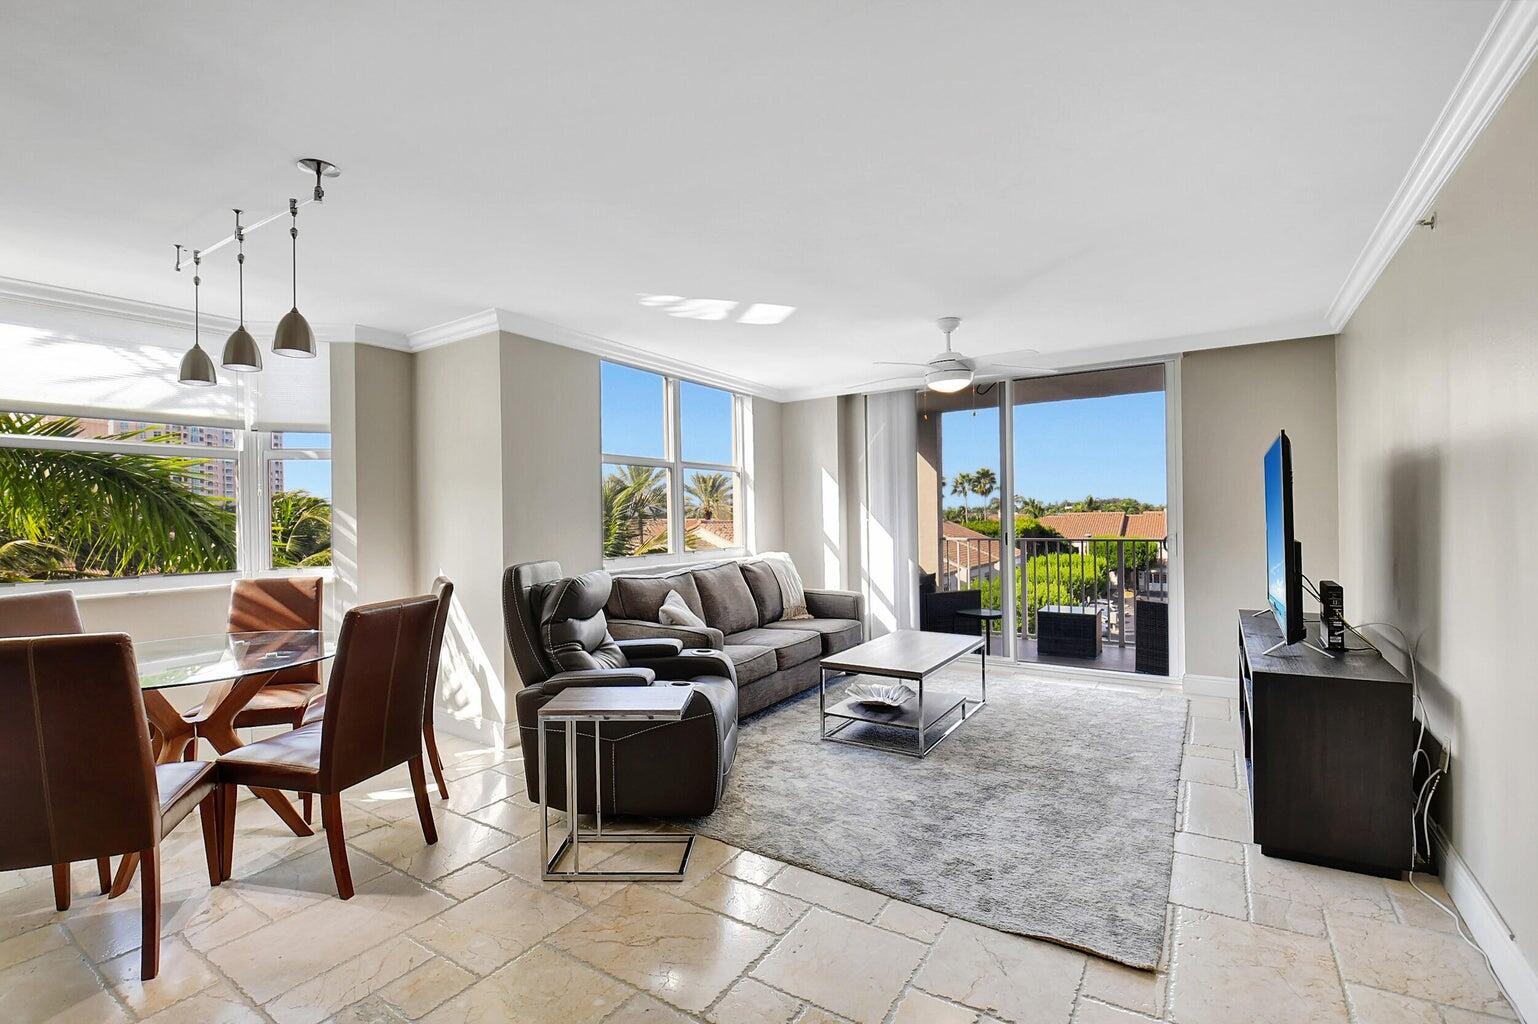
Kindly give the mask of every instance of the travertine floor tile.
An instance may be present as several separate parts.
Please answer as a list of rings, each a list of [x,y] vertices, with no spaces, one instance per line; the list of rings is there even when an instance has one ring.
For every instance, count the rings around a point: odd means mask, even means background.
[[[506,879],[509,875],[483,861],[478,861],[435,881],[433,885],[457,901],[467,899]]]
[[[687,900],[770,932],[781,933],[787,930],[806,912],[810,905],[797,898],[753,885],[731,876],[715,873],[684,892]],[[654,883],[667,892],[666,883]]]
[[[1347,981],[1491,1015],[1513,1017],[1511,1009],[1500,994],[1480,954],[1455,934],[1362,918],[1327,910],[1326,918],[1339,960],[1341,976]]]
[[[349,959],[267,1003],[264,1008],[277,1024],[316,1024],[349,1005],[372,995],[401,976],[432,959],[433,954],[422,946],[404,937],[397,937]]]
[[[225,985],[221,984],[174,1005],[147,1019],[145,1024],[266,1024],[265,1018],[238,994]]]
[[[1321,939],[1268,928],[1206,912],[1177,909],[1169,999],[1170,1019],[1181,1024],[1296,1024],[1300,1021],[1343,1024],[1349,1019],[1329,943]]]
[[[1414,887],[1408,881],[1385,880],[1385,886],[1401,921],[1413,926],[1457,933],[1458,929],[1457,920],[1428,900],[1427,894],[1449,908],[1453,908],[1452,900],[1440,880],[1434,877],[1416,873]],[[1424,896],[1415,886],[1424,891]]]
[[[1443,1018],[1434,1004],[1363,986],[1347,983],[1346,988],[1348,1000],[1354,1012],[1356,1024],[1444,1024]]]
[[[910,989],[902,998],[891,1020],[891,1024],[974,1024],[978,1016],[976,1012],[939,999],[916,989]]]
[[[885,897],[842,881],[817,874],[795,866],[788,866],[770,881],[769,888],[792,895],[865,922],[872,922],[888,900]]]
[[[734,984],[706,1017],[713,1024],[789,1024],[796,1016],[802,1005],[800,1001],[751,978],[743,978]]]
[[[722,866],[721,870],[725,873],[757,885],[767,885],[772,878],[786,866],[783,862],[748,851],[743,851]]]
[[[539,837],[536,833],[486,858],[486,863],[546,891],[589,905],[595,905],[609,898],[629,885],[625,882],[546,882],[541,879],[543,868],[541,858]],[[597,867],[612,859],[623,847],[613,844],[591,844],[581,850],[582,866]],[[563,869],[570,865],[570,855],[560,864]],[[552,835],[551,850],[555,849],[559,840]]]
[[[434,811],[439,842],[430,845],[425,842],[419,823],[414,817],[365,834],[351,845],[423,881],[434,881],[506,847],[512,842],[511,837],[491,827],[440,809]]]
[[[1182,832],[1175,833],[1174,842],[1175,852],[1240,865],[1244,864],[1244,844],[1230,840],[1220,839],[1192,832]]]
[[[1390,921],[1396,920],[1388,894],[1382,880],[1373,877],[1264,855],[1257,846],[1248,845],[1245,851],[1247,875],[1252,893],[1347,913]]]
[[[1089,999],[1081,999],[1077,1004],[1072,1024],[1154,1024],[1158,1019]]]
[[[462,991],[477,980],[475,975],[442,957],[434,956],[380,990],[378,997],[408,1018],[414,1019],[423,1016],[446,1000]]]
[[[46,925],[0,942],[0,970],[32,958],[41,954],[67,945],[68,940],[61,925]]]
[[[140,1017],[150,1016],[180,1000],[221,983],[219,977],[200,956],[194,953],[180,937],[162,938],[160,950],[160,965],[158,975],[148,983],[141,980],[142,955],[137,949],[101,965],[102,975],[116,996]]]
[[[1171,903],[1195,909],[1207,910],[1241,919],[1247,919],[1248,911],[1244,867],[1177,853],[1173,861],[1170,897]]]
[[[1219,720],[1210,718],[1194,717],[1190,721],[1189,742],[1194,745],[1223,748],[1232,751],[1241,749],[1241,737],[1238,723],[1233,721]]]
[[[538,808],[520,799],[505,799],[467,812],[466,817],[490,826],[517,838],[535,835],[540,827],[540,816]]]
[[[814,909],[752,970],[753,977],[863,1024],[878,1024],[884,1019],[927,950],[917,941],[819,909]]]
[[[466,815],[475,810],[501,801],[515,794],[521,795],[524,788],[521,780],[516,780],[499,771],[487,770],[458,779],[450,786],[447,807],[453,812]],[[434,804],[440,807],[445,803],[434,798]]]
[[[1052,944],[1002,933],[953,918],[946,926],[914,983],[917,987],[987,1013],[1002,1020],[1030,1024],[1066,1024],[1088,959],[1082,954]]]
[[[1258,924],[1314,936],[1324,936],[1326,932],[1323,908],[1290,900],[1258,894],[1250,894],[1251,920]]]
[[[105,990],[87,962],[74,948],[65,947],[50,951],[0,971],[0,1017],[8,1021],[22,1021],[52,1024],[104,1024],[129,1021],[129,1017]]]
[[[507,879],[415,928],[411,936],[461,966],[483,975],[492,972],[583,913],[581,905],[555,895],[555,882],[548,891],[514,879]]]
[[[424,1018],[430,1024],[596,1024],[632,995],[628,989],[587,966],[546,946],[537,946],[459,994]]]
[[[1167,976],[1163,974],[1138,970],[1098,957],[1089,957],[1080,993],[1099,1001],[1154,1017],[1162,1016],[1164,1008]]]
[[[892,899],[882,911],[874,923],[880,926],[931,945],[938,938],[948,918],[944,915],[928,909]]]
[[[677,1010],[644,993],[636,993],[610,1016],[604,1019],[604,1024],[691,1024],[690,1019]]]
[[[1205,696],[1194,696],[1187,698],[1189,715],[1193,718],[1208,718],[1226,721],[1231,719],[1233,711],[1232,702],[1226,698]]]
[[[1248,843],[1252,835],[1248,799],[1238,789],[1193,782],[1183,784],[1185,793],[1183,831],[1199,833],[1216,838]]]
[[[1236,772],[1232,762],[1216,758],[1188,756],[1182,762],[1180,773],[1181,780],[1233,788],[1236,784]]]
[[[674,1005],[693,1012],[705,1010],[773,941],[766,933],[641,885],[628,887],[549,937],[550,944]]]

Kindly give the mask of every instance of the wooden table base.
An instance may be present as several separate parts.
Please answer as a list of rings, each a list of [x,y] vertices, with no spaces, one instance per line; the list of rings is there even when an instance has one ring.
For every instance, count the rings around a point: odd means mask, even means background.
[[[199,737],[206,739],[219,754],[228,753],[242,746],[233,726],[234,719],[258,691],[274,678],[277,673],[266,673],[214,684],[197,711],[182,715],[158,690],[143,691],[145,710],[157,744],[156,764],[165,764],[181,760]],[[286,797],[278,790],[253,787],[252,792],[265,801],[296,836],[309,836],[315,833]],[[109,895],[114,898],[123,894],[131,883],[139,863],[139,854],[131,853],[123,856]]]

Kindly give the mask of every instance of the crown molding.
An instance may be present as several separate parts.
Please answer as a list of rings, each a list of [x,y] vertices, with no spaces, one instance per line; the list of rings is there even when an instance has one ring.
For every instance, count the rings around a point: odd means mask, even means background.
[[[780,401],[786,400],[783,391],[735,375],[714,371],[607,338],[503,309],[488,309],[409,334],[410,351],[417,352],[496,332],[504,332],[551,344],[586,352],[641,368],[749,395]]]
[[[1340,332],[1417,223],[1423,217],[1474,142],[1538,51],[1538,3],[1521,0],[1504,0],[1408,172],[1328,310],[1330,333]]]

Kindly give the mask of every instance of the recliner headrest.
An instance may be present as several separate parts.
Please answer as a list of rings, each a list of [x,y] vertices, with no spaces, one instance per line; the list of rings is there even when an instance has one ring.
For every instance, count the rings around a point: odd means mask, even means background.
[[[557,581],[547,586],[543,595],[540,620],[543,625],[589,619],[601,612],[608,601],[612,588],[612,579],[608,572],[599,570]]]

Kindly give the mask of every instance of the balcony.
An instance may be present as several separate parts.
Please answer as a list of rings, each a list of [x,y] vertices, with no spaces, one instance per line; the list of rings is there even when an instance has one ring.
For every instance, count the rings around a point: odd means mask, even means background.
[[[1020,662],[1158,675],[1168,675],[1168,605],[1169,555],[1165,539],[1025,537],[1016,540],[1017,591],[1020,607],[1015,617]],[[993,538],[945,537],[942,544],[942,571],[921,596],[921,628],[963,633],[976,631],[978,623],[964,608],[1001,608],[1002,541]],[[1003,655],[1004,639],[996,626],[989,654]],[[1140,633],[1144,648],[1139,657]]]

